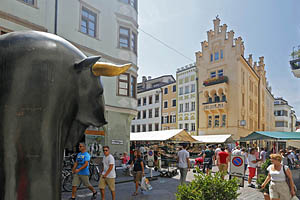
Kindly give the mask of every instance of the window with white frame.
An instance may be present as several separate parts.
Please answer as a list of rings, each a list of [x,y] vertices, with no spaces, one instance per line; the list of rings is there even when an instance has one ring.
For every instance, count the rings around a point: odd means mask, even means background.
[[[144,97],[143,100],[143,106],[146,106],[146,97]]]
[[[138,111],[137,119],[140,119],[141,117],[141,111]]]
[[[173,115],[172,116],[172,123],[176,123],[176,114],[175,114]]]
[[[146,124],[143,124],[142,127],[142,132],[146,132]]]
[[[189,92],[189,86],[185,86],[185,94],[188,94]]]
[[[145,109],[143,112],[143,119],[146,119],[146,113],[147,113]]]
[[[155,97],[155,103],[158,103],[159,101],[159,94],[156,94]]]
[[[164,101],[164,108],[168,108],[168,101]]]
[[[180,87],[179,90],[179,95],[183,95],[183,87]]]
[[[137,125],[137,132],[140,132],[141,130],[141,129],[140,125]]]
[[[195,111],[195,102],[191,102],[191,111]]]
[[[189,124],[187,123],[185,123],[185,130],[187,130],[188,132],[189,128]]]
[[[97,33],[97,13],[83,6],[82,5],[81,16],[81,26],[80,31],[83,33],[88,35],[92,37],[96,37]]]
[[[189,103],[185,103],[185,112],[189,112]]]
[[[192,84],[191,87],[191,93],[195,92],[195,84]]]
[[[152,104],[152,96],[153,95],[149,96],[149,105]]]
[[[180,104],[179,107],[179,112],[183,112],[183,104]]]
[[[148,112],[148,118],[152,118],[152,109],[149,109]]]
[[[138,107],[141,106],[141,99],[139,97],[137,104]]]
[[[179,124],[179,129],[183,129],[183,124]]]
[[[159,108],[155,108],[155,117],[159,117]]]
[[[125,73],[123,74],[121,74],[118,79],[118,95],[123,96],[129,96],[129,74]]]
[[[152,131],[152,124],[148,124],[148,131]]]
[[[158,131],[159,129],[159,124],[157,122],[155,125],[155,131]]]
[[[211,128],[212,126],[212,116],[208,116],[208,128]]]
[[[130,42],[130,29],[125,27],[122,27],[122,25],[119,29],[119,46],[122,48],[128,48],[129,50],[130,45],[129,40]]]
[[[191,123],[191,131],[195,131],[195,123]]]
[[[163,119],[164,123],[164,124],[169,123],[169,116],[164,116],[164,121]]]

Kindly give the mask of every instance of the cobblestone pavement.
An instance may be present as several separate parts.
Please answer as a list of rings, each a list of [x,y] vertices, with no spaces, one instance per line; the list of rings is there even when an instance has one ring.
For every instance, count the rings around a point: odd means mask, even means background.
[[[134,191],[134,186],[133,182],[129,182],[116,184],[116,199],[119,200],[177,200],[175,195],[177,187],[179,183],[179,175],[172,178],[164,178],[158,177],[158,179],[150,182],[154,190],[146,192],[137,196],[131,196]],[[245,187],[240,189],[239,192],[242,194],[239,196],[239,200],[263,200],[263,194],[256,189],[251,188],[247,187],[247,183],[245,181]],[[87,189],[82,189],[77,191],[77,200],[86,200],[91,198],[92,193]],[[71,197],[71,192],[62,192],[62,200],[66,200]],[[187,179],[189,181],[193,180],[194,176],[193,172],[191,170],[188,174]],[[110,191],[106,188],[106,200],[111,199]],[[98,195],[97,199],[101,199],[98,188],[97,187]]]

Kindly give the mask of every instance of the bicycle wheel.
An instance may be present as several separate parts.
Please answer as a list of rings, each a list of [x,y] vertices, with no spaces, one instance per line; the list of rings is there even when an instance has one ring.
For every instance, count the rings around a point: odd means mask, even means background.
[[[70,174],[68,175],[63,179],[62,184],[64,190],[68,192],[71,192],[72,190],[72,175]]]
[[[94,180],[98,182],[100,178],[99,172],[100,173],[98,166],[96,166],[93,168],[93,172],[92,176]]]

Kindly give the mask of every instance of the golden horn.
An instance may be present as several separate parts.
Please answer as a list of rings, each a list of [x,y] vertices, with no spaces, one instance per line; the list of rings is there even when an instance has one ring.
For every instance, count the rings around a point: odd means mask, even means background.
[[[92,70],[94,75],[97,76],[117,76],[127,71],[132,65],[131,63],[126,64],[122,65],[117,65],[109,63],[101,62],[97,62],[93,65]]]

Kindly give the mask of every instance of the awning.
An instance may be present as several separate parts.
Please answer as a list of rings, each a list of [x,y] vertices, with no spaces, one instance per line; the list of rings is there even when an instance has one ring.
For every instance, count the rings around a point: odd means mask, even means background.
[[[188,134],[184,129],[174,129],[172,130],[164,130],[160,131],[144,132],[130,133],[130,141],[165,141],[184,142],[192,142],[196,141],[193,137]]]
[[[245,137],[240,139],[240,141],[244,141],[261,140],[283,140],[281,141],[290,140],[300,140],[300,132],[269,132],[255,131],[257,132],[252,132],[252,133]]]
[[[197,143],[214,144],[221,143],[233,143],[235,142],[231,136],[230,134],[225,134],[227,135],[205,135],[197,136],[193,136],[193,138],[197,140]]]
[[[290,140],[286,142],[286,146],[289,147],[290,146],[295,148],[300,149],[300,141],[298,140],[299,141],[292,140]]]

